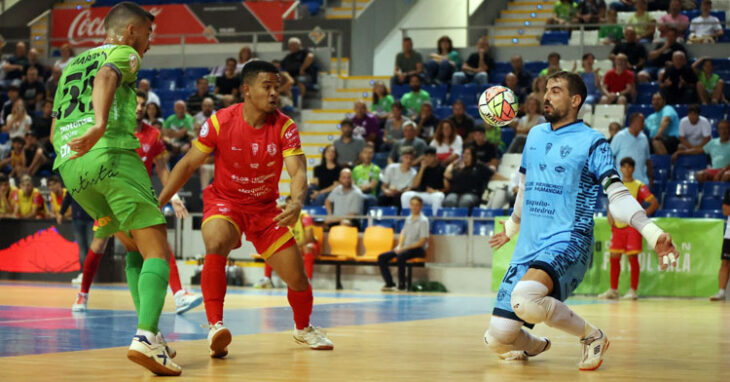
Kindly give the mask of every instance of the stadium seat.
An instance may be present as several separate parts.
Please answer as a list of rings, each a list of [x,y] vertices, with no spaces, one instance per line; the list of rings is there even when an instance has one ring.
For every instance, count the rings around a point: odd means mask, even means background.
[[[683,197],[673,196],[667,195],[664,201],[663,206],[664,209],[689,210],[694,210],[695,204],[695,199],[689,196]]]
[[[621,125],[624,125],[624,121],[626,117],[626,111],[624,105],[608,105],[598,104],[600,105],[595,105],[593,115],[593,125],[604,125],[606,126],[612,122],[617,122]]]
[[[328,241],[330,248],[330,254],[344,257],[349,259],[353,259],[357,257],[358,233],[358,229],[355,227],[340,225],[332,227],[329,232]]]
[[[713,120],[721,120],[725,118],[726,110],[725,105],[700,105],[701,111],[700,115]]]
[[[174,90],[180,87],[185,87],[185,84],[182,83],[183,74],[183,70],[179,68],[164,68],[159,70],[157,80],[157,87],[167,90]]]
[[[465,232],[464,226],[460,224],[452,222],[442,221],[435,221],[433,229],[433,234],[438,235],[463,235]]]
[[[680,119],[686,116],[687,116],[687,114],[688,106],[683,104],[674,104],[676,105],[672,105],[677,113],[677,114]]]
[[[476,103],[479,92],[479,88],[474,84],[465,84],[463,85],[452,85],[448,101],[448,104],[452,104],[458,99],[465,103],[467,105],[472,105]]]
[[[722,209],[722,199],[719,198],[703,196],[701,200],[699,209],[702,210],[717,210]]]
[[[661,155],[653,154],[655,155],[651,155],[651,162],[654,169],[661,168],[666,169],[670,169],[671,167],[671,156],[669,155]]]
[[[699,184],[695,182],[679,181],[673,181],[668,184],[666,191],[667,196],[691,197],[696,199],[698,194],[699,188]]]
[[[666,188],[666,184],[667,184],[666,180],[659,179],[655,177],[653,184],[650,188],[650,190],[655,197],[656,197],[660,204],[661,204],[662,199]]]
[[[683,167],[675,167],[673,173],[673,179],[680,181],[692,181],[692,182],[696,181],[696,175],[699,170],[695,170]]]
[[[680,167],[696,170],[701,170],[707,168],[707,157],[703,154],[698,155],[685,155],[679,156],[675,164],[675,168]]]
[[[711,197],[721,199],[723,198],[725,191],[730,185],[730,184],[723,182],[705,182],[702,186],[703,197]]]
[[[473,225],[473,234],[480,236],[489,236],[493,235],[495,223],[496,222],[492,220],[488,221],[484,220],[474,220]],[[472,212],[472,217],[499,217],[505,215],[505,211],[500,209],[489,209],[475,208]]]
[[[373,159],[373,163],[377,164],[383,171],[387,166],[388,164],[387,159],[388,161],[389,152],[377,152],[379,153],[375,153]]]
[[[145,79],[147,79],[150,83],[150,87],[154,89],[155,88],[157,87],[157,70],[155,69],[140,69],[138,73],[138,80]]]
[[[442,105],[446,103],[447,86],[443,84],[439,85],[425,85],[421,88],[427,92],[428,92],[431,98],[431,101],[434,107]]]
[[[469,208],[463,208],[446,207],[439,209],[438,214],[439,217],[447,218],[450,217],[469,217]],[[463,220],[452,220],[441,220],[461,226],[463,232],[467,232],[467,221]]]
[[[668,168],[660,168],[654,167],[653,170],[654,176],[654,181],[661,180],[665,182],[669,179],[670,172]]]
[[[504,127],[502,128],[501,129],[501,135],[502,141],[507,149],[515,136],[515,130],[509,127]]]
[[[393,250],[394,240],[394,233],[393,228],[378,226],[369,226],[365,231],[363,235],[363,243],[365,250],[364,256],[358,257],[358,260],[370,260],[368,261],[376,260],[380,254]]]
[[[693,217],[698,218],[712,218],[723,219],[724,217],[722,211],[723,210],[715,209],[707,209],[709,210],[701,209],[703,210],[698,210],[693,213]]]
[[[474,105],[476,106],[468,106],[466,110],[466,113],[474,119],[478,124],[481,119],[478,108],[478,106]]]
[[[567,45],[568,41],[570,38],[570,31],[547,30],[542,34],[540,45]]]
[[[628,118],[629,116],[636,112],[638,112],[642,114],[646,117],[654,112],[653,108],[650,104],[646,105],[638,104],[631,104],[633,105],[629,105],[626,111],[626,124],[627,126],[629,121]]]
[[[210,69],[203,67],[195,67],[193,68],[188,68],[184,69],[183,74],[183,79],[186,84],[190,84],[195,85],[198,79],[206,76],[211,72]],[[215,84],[210,84],[213,85]]]
[[[302,211],[312,216],[317,215],[323,216],[328,214],[324,206],[303,206]]]
[[[715,71],[723,71],[730,70],[730,58],[715,58],[711,61],[713,62],[713,67]]]
[[[689,210],[679,210],[665,209],[661,209],[663,210],[658,210],[656,211],[654,216],[657,217],[663,217],[668,218],[672,217],[677,218],[684,218],[691,217],[692,215]]]
[[[391,93],[393,97],[397,100],[398,100],[405,94],[410,91],[410,85],[406,84],[404,85],[396,85],[391,89]]]
[[[392,206],[386,207],[382,207],[376,206],[374,207],[370,207],[367,213],[368,216],[372,217],[373,226],[380,226],[394,228],[396,227],[396,219],[388,219],[383,217],[390,217],[398,215],[398,208]],[[364,227],[368,227],[370,219],[364,219]]]
[[[442,106],[434,108],[434,114],[439,120],[448,118],[452,113],[452,107],[448,106]]]
[[[545,61],[528,61],[530,62],[525,62],[524,65],[525,70],[526,70],[536,76],[539,72],[548,67],[548,63]]]

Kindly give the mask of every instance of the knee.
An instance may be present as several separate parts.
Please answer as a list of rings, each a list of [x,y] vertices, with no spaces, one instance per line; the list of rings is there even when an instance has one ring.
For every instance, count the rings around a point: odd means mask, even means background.
[[[227,256],[231,248],[230,244],[223,240],[215,238],[211,238],[211,239],[207,241],[205,245],[206,247],[206,253],[211,254],[219,254],[217,255]]]
[[[528,323],[534,324],[542,322],[546,320],[548,315],[548,311],[543,304],[543,300],[547,293],[547,287],[536,281],[519,281],[515,287],[511,295],[511,301],[512,309],[518,317]]]

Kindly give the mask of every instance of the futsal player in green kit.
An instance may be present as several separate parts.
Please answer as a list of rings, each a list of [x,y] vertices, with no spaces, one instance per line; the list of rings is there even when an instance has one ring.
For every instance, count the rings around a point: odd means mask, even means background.
[[[140,145],[134,134],[136,123],[136,81],[142,55],[149,49],[154,16],[134,3],[122,2],[111,8],[104,21],[107,36],[103,45],[89,50],[75,57],[64,69],[55,98],[54,107],[54,120],[51,136],[57,156],[53,169],[59,170],[72,196],[100,226],[94,236],[104,238],[120,231],[129,232],[140,251],[126,254],[126,271],[128,284],[138,316],[138,328],[127,354],[128,358],[158,375],[180,375],[182,369],[170,359],[176,353],[167,346],[158,329],[158,322],[163,307],[169,275],[169,266],[166,258],[169,254],[164,217],[158,207],[156,196],[142,161],[135,151]]]

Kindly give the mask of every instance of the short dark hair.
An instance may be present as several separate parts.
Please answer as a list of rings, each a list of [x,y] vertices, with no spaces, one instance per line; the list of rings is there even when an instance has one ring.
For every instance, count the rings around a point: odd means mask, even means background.
[[[412,39],[411,37],[407,37],[407,36],[402,39],[403,42],[408,41],[412,43]]]
[[[590,57],[594,58],[595,60],[595,56],[591,53],[585,53],[582,57],[582,59],[583,61],[589,58]]]
[[[547,78],[548,80],[555,79],[563,79],[567,81],[569,94],[571,96],[578,95],[582,98],[578,109],[580,109],[584,103],[586,99],[587,95],[587,89],[585,84],[582,78],[579,74],[565,71],[559,71],[548,76]]]
[[[421,197],[417,196],[413,196],[410,200],[410,201],[415,200],[417,200],[422,206],[423,204],[423,199]]]
[[[624,157],[620,162],[620,166],[629,165],[632,167],[635,167],[635,160],[630,157]]]
[[[396,108],[402,111],[404,110],[404,107],[400,101],[395,101],[391,106],[391,108]]]
[[[11,144],[17,143],[21,143],[21,144],[25,145],[26,142],[24,138],[20,137],[16,137],[11,140]]]
[[[642,113],[638,112],[633,112],[629,117],[629,123],[631,123],[636,119],[644,116]]]
[[[700,114],[701,108],[700,110],[700,106],[697,104],[692,104],[688,106],[687,111],[689,113],[693,113]]]
[[[226,64],[231,61],[232,61],[236,64],[237,64],[237,60],[236,59],[232,57],[228,57],[226,60]]]
[[[547,57],[548,59],[555,58],[560,59],[561,57],[559,53],[555,52],[550,52]]]
[[[344,119],[340,122],[340,127],[347,125],[351,127],[354,127],[354,124],[352,120],[348,118]]]
[[[61,179],[59,176],[55,175],[52,176],[48,178],[48,183],[56,183],[61,184]]]
[[[151,22],[155,21],[155,16],[137,4],[129,1],[124,1],[112,7],[105,17],[104,22],[104,26],[107,32],[111,31],[122,26],[121,22],[127,22],[131,19],[142,20],[147,20]]]
[[[199,77],[196,81],[196,85],[200,83],[201,81],[205,81],[208,82],[207,78],[205,77]]]
[[[4,173],[0,172],[0,184],[7,183],[9,182],[9,180],[8,176]]]
[[[427,146],[424,150],[424,155],[436,155],[437,153],[437,151],[435,147],[431,146]]]
[[[148,98],[148,97],[147,93],[143,91],[139,90],[136,91],[136,96],[139,97],[143,98],[146,102]]]
[[[279,70],[271,63],[266,61],[260,60],[256,60],[248,63],[244,66],[241,75],[242,81],[249,84],[253,84],[259,73],[269,73],[278,74]]]
[[[452,104],[452,107],[458,104],[462,105],[462,107],[465,107],[463,100],[459,99],[458,97]]]

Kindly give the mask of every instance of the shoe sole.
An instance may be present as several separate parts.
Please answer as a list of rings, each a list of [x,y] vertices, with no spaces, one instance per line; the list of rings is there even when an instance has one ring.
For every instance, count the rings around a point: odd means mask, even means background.
[[[308,343],[300,340],[295,337],[294,338],[295,342],[299,344],[309,346],[311,350],[333,350],[335,346],[331,345],[322,345],[314,347],[308,345]]]
[[[211,358],[222,358],[228,355],[227,346],[231,343],[232,339],[231,334],[229,330],[225,329],[226,330],[221,330],[215,334],[211,340],[210,348],[211,352]]]
[[[86,312],[87,310],[87,308],[82,308],[72,307],[72,312]]]
[[[596,366],[591,368],[579,368],[580,371],[592,371],[596,370],[602,365],[603,359],[604,356],[610,345],[610,341],[606,341],[606,344],[603,349],[601,356],[601,358]]]
[[[188,305],[181,308],[176,309],[176,314],[181,315],[187,312],[188,311],[193,309],[201,305],[203,301],[203,297],[199,295],[199,298],[194,300],[193,301],[192,303]]]
[[[168,368],[158,363],[153,359],[138,351],[134,350],[128,350],[127,354],[127,358],[131,361],[145,368],[155,374],[161,376],[177,376],[181,375],[182,370],[176,370]]]

